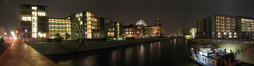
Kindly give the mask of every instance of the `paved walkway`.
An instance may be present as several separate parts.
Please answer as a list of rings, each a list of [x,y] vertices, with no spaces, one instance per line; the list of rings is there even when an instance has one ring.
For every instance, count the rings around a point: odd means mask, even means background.
[[[57,66],[54,62],[49,59],[32,48],[26,44],[21,41],[17,39],[7,48],[7,49],[0,58],[0,66]]]

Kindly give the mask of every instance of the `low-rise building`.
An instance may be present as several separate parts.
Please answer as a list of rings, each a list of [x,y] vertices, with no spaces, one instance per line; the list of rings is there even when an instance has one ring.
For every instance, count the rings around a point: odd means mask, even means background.
[[[116,40],[125,40],[123,36],[122,37],[123,33],[123,24],[119,22],[115,22],[112,20],[109,20],[105,21],[105,29],[106,33],[107,41]]]

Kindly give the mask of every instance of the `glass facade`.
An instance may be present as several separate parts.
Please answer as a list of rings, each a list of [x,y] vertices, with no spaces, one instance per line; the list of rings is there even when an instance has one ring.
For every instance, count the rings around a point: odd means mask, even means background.
[[[61,37],[66,37],[65,36],[67,32],[70,36],[71,34],[71,25],[69,24],[71,24],[70,20],[66,19],[49,19],[49,39],[54,39],[57,37],[55,36],[57,33],[60,34]],[[69,40],[72,38],[69,38],[65,40]],[[62,38],[64,39],[66,38]]]
[[[252,19],[249,19],[241,18],[241,23],[240,21],[241,25],[241,32],[249,32],[249,27],[251,27],[251,32],[254,32],[254,24],[252,23],[254,23]]]

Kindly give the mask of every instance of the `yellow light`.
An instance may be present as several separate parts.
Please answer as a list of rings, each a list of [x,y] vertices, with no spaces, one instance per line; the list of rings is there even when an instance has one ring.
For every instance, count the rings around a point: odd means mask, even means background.
[[[32,10],[37,10],[37,7],[36,6],[32,6]]]
[[[32,33],[32,38],[37,38],[37,34],[36,33]]]

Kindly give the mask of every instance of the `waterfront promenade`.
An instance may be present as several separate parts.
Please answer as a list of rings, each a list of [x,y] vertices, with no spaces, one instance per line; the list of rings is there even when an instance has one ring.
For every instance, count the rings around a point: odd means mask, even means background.
[[[2,55],[0,58],[0,66],[57,66],[56,64],[46,57],[29,46],[20,40],[18,39],[16,39],[6,50]]]

